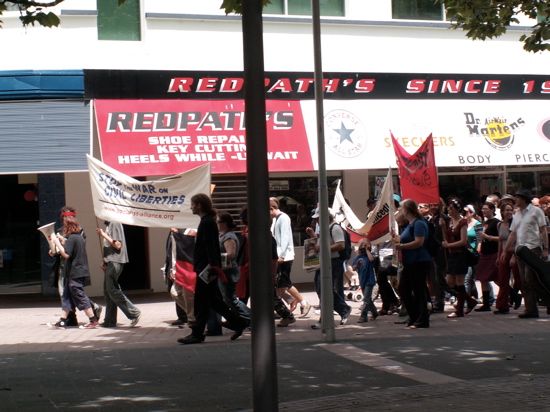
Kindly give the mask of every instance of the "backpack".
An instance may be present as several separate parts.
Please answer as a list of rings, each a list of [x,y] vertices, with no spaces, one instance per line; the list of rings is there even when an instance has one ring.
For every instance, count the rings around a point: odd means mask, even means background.
[[[424,219],[423,219],[426,223],[428,227],[428,235],[424,242],[423,246],[425,247],[429,254],[433,257],[437,255],[440,247],[435,237],[435,227]],[[411,227],[411,234],[414,238],[414,223]]]
[[[345,244],[345,248],[337,253],[339,253],[339,255],[340,259],[344,261],[348,260],[351,258],[352,250],[352,246],[351,239],[350,235],[347,230],[340,225],[338,224],[342,229],[344,234]],[[338,223],[333,223],[330,227],[330,234],[333,239],[332,232],[332,228]]]

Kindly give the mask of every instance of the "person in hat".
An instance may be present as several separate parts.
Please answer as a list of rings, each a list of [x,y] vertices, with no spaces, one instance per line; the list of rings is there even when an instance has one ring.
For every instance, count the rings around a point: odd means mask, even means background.
[[[513,196],[509,194],[504,194],[506,195],[503,195],[501,200],[500,203],[501,207],[505,205],[505,204],[509,204],[513,206],[515,205],[515,203],[514,196]]]
[[[548,256],[548,238],[546,234],[546,224],[543,211],[539,208],[531,204],[532,198],[531,192],[524,188],[520,188],[514,193],[515,201],[519,209],[514,215],[510,229],[511,232],[506,243],[504,251],[509,251],[514,249],[514,245],[527,247],[539,256],[546,260]],[[540,286],[534,271],[518,259],[518,264],[523,290],[523,294],[525,307],[525,311],[518,315],[519,318],[539,318],[537,300],[537,293],[540,298],[550,302],[550,295],[545,289]],[[547,307],[547,313],[550,314],[550,307]],[[504,255],[501,259],[504,261]]]
[[[330,243],[331,273],[333,288],[333,308],[341,317],[340,325],[345,325],[351,315],[352,309],[346,302],[343,293],[344,262],[341,257],[339,252],[345,249],[345,239],[344,228],[340,225],[334,222],[334,217],[333,212],[329,207],[329,231]],[[315,274],[314,280],[316,292],[321,302],[321,271],[319,268]],[[307,233],[313,238],[318,237],[319,232],[308,227]],[[322,329],[322,320],[320,319],[315,324],[311,325],[311,329]],[[319,206],[312,217],[318,222],[319,214]],[[321,251],[319,242],[315,247],[317,252]]]

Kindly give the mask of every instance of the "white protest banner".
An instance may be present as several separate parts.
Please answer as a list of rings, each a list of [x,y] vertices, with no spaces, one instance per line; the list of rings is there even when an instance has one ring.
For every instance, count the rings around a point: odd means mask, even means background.
[[[334,215],[334,221],[339,224],[349,232],[352,243],[356,243],[359,242],[361,238],[365,237],[364,234],[359,233],[358,229],[361,229],[365,224],[359,220],[347,203],[340,189],[340,185],[341,181],[339,179],[332,207],[332,212]]]
[[[197,227],[199,222],[198,216],[193,215],[190,209],[191,197],[199,193],[210,193],[211,176],[209,163],[198,167],[181,174],[153,181],[139,181],[121,173],[94,158],[87,156],[90,180],[95,214],[98,218],[130,225],[146,227],[182,228]]]
[[[391,228],[395,226],[393,190],[393,184],[391,170],[389,168],[380,197],[375,207],[363,227],[358,230],[359,233],[364,233],[373,245],[379,244],[391,240]]]

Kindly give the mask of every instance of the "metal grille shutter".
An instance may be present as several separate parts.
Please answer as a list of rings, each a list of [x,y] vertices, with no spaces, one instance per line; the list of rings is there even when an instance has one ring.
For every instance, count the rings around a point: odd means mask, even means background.
[[[36,173],[78,171],[87,171],[87,166],[85,154],[90,152],[90,110],[84,101],[65,101],[40,101],[6,102],[0,103],[0,174]]]
[[[215,184],[215,188],[212,194],[212,200],[215,208],[221,211],[225,211],[232,215],[237,225],[239,225],[238,231],[242,231],[242,222],[240,221],[239,214],[243,206],[247,205],[247,186],[246,175],[238,175],[226,176],[212,175],[212,184]]]

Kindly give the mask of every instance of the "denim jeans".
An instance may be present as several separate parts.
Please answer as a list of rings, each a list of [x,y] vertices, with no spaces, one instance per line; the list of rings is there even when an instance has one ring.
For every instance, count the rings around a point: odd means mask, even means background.
[[[236,265],[232,267],[224,269],[223,271],[227,278],[227,282],[223,282],[218,276],[218,285],[224,301],[229,308],[243,318],[250,320],[251,313],[250,310],[246,304],[238,299],[236,295],[236,286],[240,276],[239,268]]]
[[[117,321],[117,308],[121,309],[128,319],[133,319],[139,316],[141,313],[125,295],[121,289],[118,280],[123,268],[123,264],[114,262],[108,262],[105,274],[104,285],[104,295],[106,304],[105,319],[104,321],[106,325],[115,326]]]
[[[342,260],[338,258],[331,258],[332,273],[333,299],[333,309],[341,316],[351,310],[351,307],[345,302],[345,298],[343,294],[343,283],[344,269]],[[319,300],[321,300],[321,279],[320,270],[316,270],[314,281]]]
[[[374,318],[378,315],[376,307],[372,300],[372,294],[374,285],[369,285],[362,288],[363,296],[363,304],[361,312],[361,317],[368,320],[368,312],[370,311]]]

